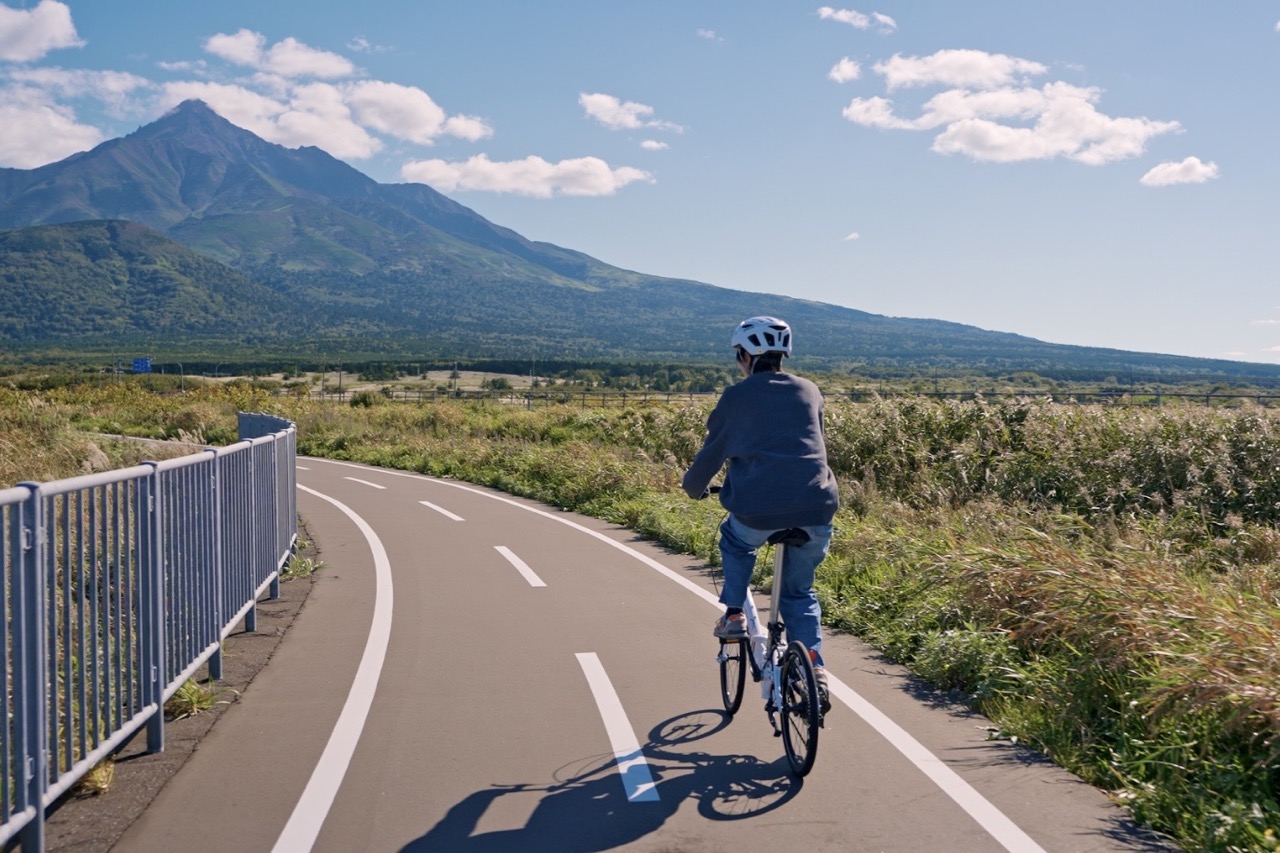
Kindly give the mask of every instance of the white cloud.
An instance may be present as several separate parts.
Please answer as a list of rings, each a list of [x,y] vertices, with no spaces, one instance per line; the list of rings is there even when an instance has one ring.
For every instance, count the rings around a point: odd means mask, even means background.
[[[589,117],[614,130],[625,129],[655,128],[680,132],[683,128],[670,122],[653,119],[654,109],[650,106],[630,101],[623,102],[618,98],[604,93],[580,93],[579,103]]]
[[[422,89],[378,80],[338,84],[319,82],[296,85],[269,76],[253,78],[258,88],[246,85],[196,81],[164,83],[160,106],[165,109],[190,98],[202,99],[224,118],[272,142],[290,147],[314,145],[339,158],[367,159],[385,148],[377,134],[428,146],[441,136],[450,136],[474,142],[492,135],[493,129],[481,119],[463,115],[448,116]]]
[[[208,66],[204,59],[194,61],[159,61],[155,64],[163,70],[171,72],[188,72],[202,74]]]
[[[721,41],[725,40],[712,29],[698,28],[696,34],[701,38],[713,41]]]
[[[1062,83],[1052,83],[1039,90],[1025,90],[996,93],[1011,96],[986,102],[995,106],[985,111],[982,98],[973,99],[974,114],[966,117],[948,117],[946,129],[935,139],[932,149],[939,153],[962,153],[980,161],[1007,162],[1063,157],[1090,165],[1100,165],[1137,156],[1143,152],[1148,141],[1155,136],[1180,129],[1177,122],[1158,122],[1143,118],[1114,118],[1099,113],[1094,105],[1099,96],[1098,90],[1081,88]],[[1011,126],[997,122],[993,118],[1035,119],[1031,126]]]
[[[331,79],[351,76],[355,71],[354,64],[340,55],[310,47],[292,37],[288,37],[267,48],[265,35],[246,29],[242,29],[234,34],[217,34],[209,38],[204,45],[206,51],[230,62],[286,78],[311,77]]]
[[[860,78],[861,73],[861,68],[859,64],[847,57],[844,57],[829,70],[828,78],[838,83],[843,83]]]
[[[1266,319],[1264,320],[1259,320],[1251,321],[1249,325],[1261,325],[1263,326],[1280,325],[1280,320],[1276,319]]]
[[[118,113],[124,112],[132,106],[132,96],[139,92],[154,89],[155,84],[145,78],[126,72],[67,69],[55,67],[14,69],[7,75],[9,79],[58,97],[71,99],[89,97],[99,100]]]
[[[647,150],[656,151],[665,150],[669,148],[668,144],[664,142],[656,140],[643,140],[640,144],[643,149]]]
[[[653,177],[647,172],[629,167],[612,168],[604,161],[592,156],[551,163],[534,155],[517,161],[493,162],[481,153],[461,162],[448,162],[440,159],[411,162],[402,167],[401,175],[408,180],[426,183],[439,191],[472,190],[517,194],[549,199],[556,195],[593,196],[613,195],[620,188],[637,181],[653,182]]]
[[[201,99],[220,115],[234,124],[274,142],[275,118],[287,110],[287,104],[239,85],[194,81],[177,81],[163,84],[159,107],[166,110],[188,99]]]
[[[1104,115],[1096,108],[1102,92],[1056,81],[1035,89],[1021,80],[1022,76],[1043,74],[1047,69],[1038,63],[999,54],[948,50],[924,58],[898,56],[874,66],[874,70],[885,77],[888,88],[940,85],[950,87],[927,100],[915,119],[896,115],[893,102],[883,97],[855,98],[843,111],[844,118],[856,124],[882,129],[927,131],[941,128],[931,147],[937,153],[965,155],[984,162],[1012,162],[1060,157],[1091,165],[1100,165],[1141,155],[1151,137],[1180,130],[1180,123]]]
[[[275,119],[275,141],[287,147],[314,145],[323,148],[335,157],[361,159],[369,157],[382,149],[383,143],[368,132],[353,116],[342,89],[330,84],[318,82],[299,87],[293,91],[287,110]]]
[[[481,120],[468,117],[448,117],[443,109],[437,105],[425,91],[417,88],[394,83],[376,81],[363,81],[350,86],[345,90],[345,100],[352,108],[360,124],[391,136],[420,144],[432,144],[439,135],[450,135],[475,140],[492,135],[492,130]]]
[[[897,25],[895,19],[883,13],[875,12],[869,15],[853,10],[837,9],[827,6],[818,8],[817,13],[820,18],[846,24],[855,28],[864,30],[871,28],[873,21],[877,26],[878,31],[882,34],[889,34],[897,30]]]
[[[263,51],[266,41],[265,36],[247,29],[242,29],[234,34],[216,34],[207,39],[204,47],[205,51],[235,64],[259,68],[263,58]]]
[[[42,0],[33,10],[15,9],[0,4],[0,60],[14,62],[27,62],[41,59],[51,51],[57,49],[81,46],[85,43],[78,37],[68,5],[56,0]]]
[[[316,146],[336,157],[358,159],[370,157],[383,148],[382,142],[354,121],[340,88],[324,83],[315,83],[296,88],[287,100],[279,100],[241,86],[217,83],[184,81],[164,84],[160,106],[169,107],[188,99],[199,98],[223,117],[267,140],[287,147]]]
[[[266,70],[288,77],[313,76],[323,78],[338,78],[350,76],[355,72],[355,66],[347,59],[337,54],[312,48],[291,37],[278,42],[268,50],[265,58]]]
[[[842,112],[843,117],[856,124],[882,129],[900,129],[905,130],[920,129],[917,122],[899,118],[894,115],[892,102],[879,96],[868,98],[854,98]]]
[[[876,23],[880,25],[880,31],[885,33],[894,31],[898,28],[895,19],[887,15],[875,11],[872,16]]]
[[[868,29],[871,23],[870,17],[862,13],[853,10],[837,9],[827,6],[818,8],[817,13],[821,19],[831,20],[849,25],[859,29]]]
[[[1206,163],[1192,155],[1179,162],[1164,162],[1154,167],[1140,178],[1140,184],[1154,187],[1193,183],[1203,183],[1219,177],[1219,167],[1213,162]]]
[[[855,231],[850,233],[842,239],[845,241],[856,241],[860,239],[860,233]]]
[[[444,127],[445,134],[473,142],[492,136],[494,132],[493,128],[482,118],[463,115],[450,116],[445,122]]]
[[[958,49],[954,50],[942,50],[925,57],[904,57],[898,54],[873,66],[875,72],[884,76],[888,89],[937,85],[985,89],[1008,85],[1017,79],[1046,73],[1048,69],[1038,62],[975,50]]]
[[[54,103],[44,92],[26,86],[17,86],[0,91],[0,141],[0,165],[13,168],[32,169],[91,148],[102,141],[104,136],[97,128],[78,122],[73,111],[68,107]]]
[[[385,46],[373,44],[366,38],[362,36],[358,36],[348,42],[347,47],[351,51],[359,53],[383,53],[388,52],[391,48]]]

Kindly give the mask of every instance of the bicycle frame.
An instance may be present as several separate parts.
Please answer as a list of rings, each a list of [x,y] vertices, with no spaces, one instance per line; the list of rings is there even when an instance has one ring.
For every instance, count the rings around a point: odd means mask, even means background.
[[[749,587],[743,607],[749,639],[747,656],[753,681],[761,684],[761,696],[766,702],[766,712],[776,734],[781,734],[781,727],[775,715],[782,708],[782,686],[777,674],[780,668],[784,644],[782,639],[785,628],[777,604],[780,599],[782,572],[786,547],[783,543],[777,543],[775,547],[771,604],[771,620],[763,626]]]

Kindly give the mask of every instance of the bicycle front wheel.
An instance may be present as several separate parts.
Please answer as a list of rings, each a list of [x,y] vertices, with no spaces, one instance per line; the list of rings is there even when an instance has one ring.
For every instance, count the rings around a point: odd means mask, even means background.
[[[782,665],[782,735],[787,758],[794,774],[803,777],[812,769],[816,756],[820,723],[820,702],[814,670],[807,648],[797,640],[787,646]]]
[[[741,640],[722,641],[718,658],[719,662],[721,695],[725,710],[732,717],[740,707],[743,696],[747,663],[747,641]]]

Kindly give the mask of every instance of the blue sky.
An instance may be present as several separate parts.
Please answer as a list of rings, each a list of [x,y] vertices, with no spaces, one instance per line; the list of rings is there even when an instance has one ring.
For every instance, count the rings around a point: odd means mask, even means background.
[[[942,319],[1072,344],[1280,364],[1280,291],[1276,250],[1280,219],[1280,5],[1275,0],[1074,2],[916,0],[852,6],[782,0],[406,0],[180,3],[145,0],[0,0],[0,166],[34,168],[131,131],[188,97],[200,97],[233,122],[283,146],[317,145],[381,182],[423,181],[501,225],[632,270],[832,303],[890,316]]]

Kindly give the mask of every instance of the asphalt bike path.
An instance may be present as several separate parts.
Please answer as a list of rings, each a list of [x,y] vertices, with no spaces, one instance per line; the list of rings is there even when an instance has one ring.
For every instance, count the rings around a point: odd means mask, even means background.
[[[123,851],[219,850],[274,851],[744,851],[1103,851],[1176,849],[1145,837],[1099,792],[1019,746],[989,739],[989,723],[938,696],[849,636],[828,636],[824,645],[835,703],[820,737],[816,766],[802,782],[792,777],[750,680],[741,709],[731,721],[721,709],[711,625],[718,612],[712,576],[699,561],[666,551],[614,525],[467,484],[328,460],[298,459],[299,508],[325,562],[306,604],[270,662],[116,847]]]

